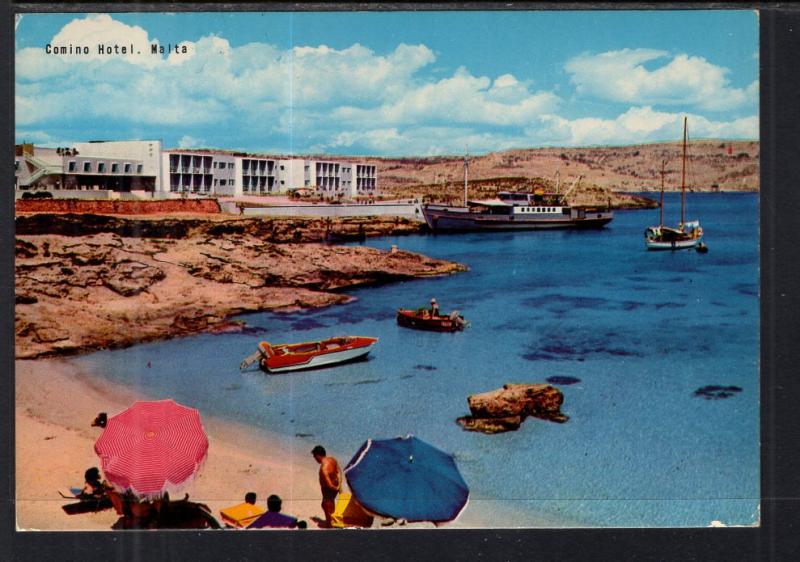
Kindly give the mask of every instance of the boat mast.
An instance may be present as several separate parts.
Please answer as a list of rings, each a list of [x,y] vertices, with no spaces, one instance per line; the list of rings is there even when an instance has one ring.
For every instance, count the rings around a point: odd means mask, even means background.
[[[468,205],[468,156],[469,155],[465,154],[464,159],[464,206],[467,207]]]
[[[687,117],[684,117],[683,145],[682,164],[681,189],[681,216],[680,227],[682,230],[685,222],[685,175],[686,161],[687,139]]]
[[[664,221],[663,217],[664,213],[664,189],[665,167],[666,161],[662,159],[661,180],[660,205],[660,220],[659,227],[663,228]]]

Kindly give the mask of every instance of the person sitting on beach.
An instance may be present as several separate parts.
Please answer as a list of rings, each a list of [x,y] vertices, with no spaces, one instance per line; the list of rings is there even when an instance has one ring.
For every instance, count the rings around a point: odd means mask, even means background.
[[[268,497],[267,502],[268,511],[256,519],[248,528],[306,528],[306,521],[300,521],[295,517],[280,513],[282,505],[282,499],[278,496],[274,494]]]
[[[95,467],[85,470],[85,484],[77,496],[81,499],[98,499],[104,496],[108,491],[110,487],[105,481],[101,480],[99,468]]]
[[[100,412],[97,416],[92,422],[91,426],[105,428],[107,423],[107,412]]]
[[[331,528],[331,517],[335,509],[335,500],[341,488],[341,473],[338,462],[334,457],[328,456],[324,447],[318,445],[312,450],[312,454],[316,462],[320,464],[319,479],[322,495],[322,501],[321,505],[325,516],[325,525]]]
[[[256,505],[257,496],[255,492],[246,492],[243,503],[223,509],[220,512],[223,521],[228,527],[242,528],[246,528],[260,516],[265,512],[264,508]]]

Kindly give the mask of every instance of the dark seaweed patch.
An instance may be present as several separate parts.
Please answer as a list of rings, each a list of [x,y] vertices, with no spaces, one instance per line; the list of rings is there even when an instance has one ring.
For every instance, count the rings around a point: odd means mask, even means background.
[[[423,364],[418,364],[413,367],[416,370],[421,370],[432,371],[437,369],[437,367],[433,365]]]
[[[552,384],[569,385],[576,384],[582,381],[576,377],[566,376],[551,376],[546,379],[547,382]]]
[[[235,383],[228,386],[224,387],[224,390],[229,391],[233,391],[241,389],[241,385]]]
[[[358,381],[352,383],[352,385],[357,385],[374,384],[378,383],[383,382],[384,379],[367,379]]]
[[[650,280],[645,276],[637,275],[633,275],[631,276],[627,276],[626,279],[636,282],[646,282]]]
[[[415,375],[411,374],[406,374],[408,375],[403,375],[398,378],[402,379],[409,379],[414,378]]]
[[[267,332],[267,330],[265,327],[253,325],[245,325],[241,327],[240,333],[247,335],[252,335],[259,334]]]
[[[743,283],[733,285],[733,289],[737,291],[738,293],[749,296],[759,296],[758,286],[755,284]]]
[[[542,346],[536,344],[529,347],[528,351],[520,356],[528,361],[547,360],[570,360],[583,361],[590,356],[636,357],[643,356],[641,352],[616,346],[611,346],[610,342],[616,338],[605,338],[591,337],[583,341],[567,341],[560,339],[552,343]]]
[[[522,303],[525,307],[540,308],[544,307],[552,313],[558,315],[563,315],[572,310],[587,309],[599,309],[631,311],[639,308],[647,304],[639,301],[611,301],[600,297],[571,296],[555,294],[540,297],[525,299]]]
[[[682,303],[668,302],[665,302],[661,303],[656,303],[655,308],[659,310],[666,308],[681,308],[686,306],[686,305]]]
[[[311,437],[315,435],[312,433],[295,433],[295,436],[301,438]]]
[[[715,306],[723,307],[727,307],[729,306],[725,303],[718,301],[711,301],[711,304]]]
[[[383,382],[384,379],[365,379],[360,381],[348,382],[334,382],[326,383],[325,386],[349,386],[370,384],[374,384],[378,383]]]
[[[709,385],[699,388],[694,392],[694,396],[703,398],[707,400],[714,400],[725,399],[735,395],[736,394],[742,392],[742,388],[735,386],[727,386]]]
[[[326,327],[326,325],[320,322],[313,318],[303,318],[293,322],[291,325],[291,329],[298,331],[306,331],[318,328]]]

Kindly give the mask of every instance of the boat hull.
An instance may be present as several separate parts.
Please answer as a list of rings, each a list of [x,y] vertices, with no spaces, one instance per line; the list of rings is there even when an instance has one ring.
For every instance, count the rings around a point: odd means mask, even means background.
[[[687,240],[659,241],[646,239],[645,241],[647,249],[653,251],[668,251],[695,248],[700,245],[702,241],[702,237],[701,237],[695,239]]]
[[[556,215],[536,217],[497,215],[486,213],[479,213],[443,208],[435,208],[423,207],[423,215],[429,228],[436,232],[502,231],[530,230],[569,229],[594,229],[601,228],[613,220],[613,212],[607,211],[588,211],[580,215]]]
[[[660,226],[649,227],[645,232],[645,243],[648,250],[660,251],[673,250],[690,249],[698,247],[702,243],[703,235],[703,230],[700,226],[698,221],[690,221],[688,230],[683,227],[677,228],[672,228]]]
[[[377,338],[356,337],[349,343],[345,344],[334,350],[325,350],[267,355],[260,363],[263,370],[271,374],[295,371],[316,369],[359,360],[367,356],[377,342]],[[284,348],[293,346],[274,346],[274,350],[279,351]]]
[[[399,309],[397,315],[397,321],[398,325],[408,328],[420,330],[443,332],[453,332],[463,330],[465,324],[463,320],[460,322],[447,316],[442,316],[425,318],[417,315],[416,311],[405,309]]]

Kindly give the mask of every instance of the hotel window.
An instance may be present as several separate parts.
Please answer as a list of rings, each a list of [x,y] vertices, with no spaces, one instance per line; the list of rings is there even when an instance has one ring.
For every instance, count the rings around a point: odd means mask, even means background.
[[[228,163],[228,169],[233,169],[234,167],[234,163]]]
[[[77,168],[76,161],[70,161],[68,164],[68,171],[71,172],[75,172]]]
[[[98,162],[98,173],[104,173],[106,170],[106,166],[104,162],[100,162],[99,164]]]
[[[114,173],[118,173],[119,165],[116,163],[112,163],[111,172]]]
[[[86,172],[91,172],[92,170],[91,162],[84,162],[83,165],[83,171]]]
[[[131,171],[131,165],[130,163],[126,163],[124,166],[124,173],[130,173]]]
[[[139,174],[141,174],[143,170],[143,165],[138,163],[136,171]]]
[[[225,179],[221,179],[220,181],[220,185],[223,186],[227,185],[226,184],[226,180]]]
[[[218,179],[214,179],[213,181],[213,185],[216,186],[218,185]]]

